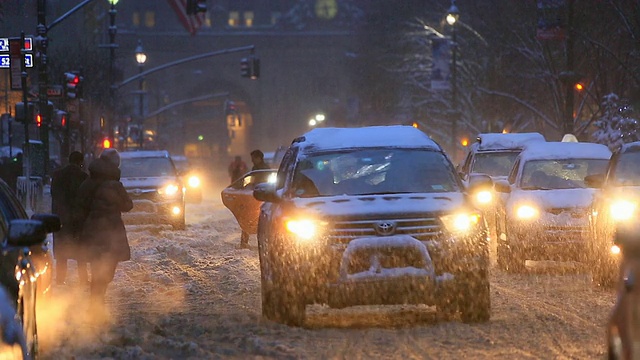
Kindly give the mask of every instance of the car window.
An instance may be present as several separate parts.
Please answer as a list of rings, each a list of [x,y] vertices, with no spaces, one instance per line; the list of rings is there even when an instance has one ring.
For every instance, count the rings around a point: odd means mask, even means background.
[[[630,152],[626,153],[623,153],[618,156],[617,162],[612,174],[610,174],[610,181],[615,186],[640,186],[640,152]]]
[[[511,151],[509,152],[495,152],[477,153],[473,162],[471,172],[476,173],[486,174],[490,176],[508,176],[519,153]]]
[[[508,178],[508,182],[511,184],[515,184],[516,178],[519,170],[520,164],[520,159],[517,159],[512,168]]]
[[[229,186],[235,189],[253,189],[257,184],[267,182],[275,182],[275,171],[255,171],[257,172],[252,172],[237,180]]]
[[[566,159],[564,160],[535,160],[527,161],[524,165],[522,175],[520,182],[520,187],[525,190],[556,189],[584,188],[589,187],[584,183],[584,178],[589,175],[604,173],[609,160],[597,159]]]
[[[26,219],[28,216],[22,205],[12,191],[4,182],[0,181],[0,239],[4,239],[7,234],[9,222],[13,219]]]
[[[346,152],[334,152],[311,155],[300,160],[295,169],[292,186],[294,196],[301,197],[328,196],[344,194],[351,195],[397,193],[430,192],[445,192],[458,191],[460,187],[453,166],[442,153],[434,151],[418,149],[359,149]]]
[[[161,157],[145,157],[143,158],[122,158],[120,168],[122,177],[149,177],[172,176],[176,176],[176,171],[172,162],[169,158]]]
[[[285,153],[281,162],[278,170],[278,174],[290,174],[293,170],[295,163],[295,159],[298,152],[293,148],[289,148]],[[278,176],[276,186],[277,189],[283,189],[286,181],[286,176]]]

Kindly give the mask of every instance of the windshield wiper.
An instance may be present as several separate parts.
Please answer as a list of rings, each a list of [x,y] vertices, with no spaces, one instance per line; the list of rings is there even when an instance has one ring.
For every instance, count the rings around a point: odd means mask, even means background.
[[[527,187],[523,187],[522,190],[553,190],[552,188],[548,188],[539,186],[529,186]]]

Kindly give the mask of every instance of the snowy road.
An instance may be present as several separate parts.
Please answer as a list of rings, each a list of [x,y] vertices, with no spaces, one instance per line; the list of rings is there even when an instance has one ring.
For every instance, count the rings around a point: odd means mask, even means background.
[[[120,265],[108,295],[111,322],[100,326],[88,319],[84,298],[88,293],[71,285],[55,288],[55,310],[40,311],[40,329],[43,359],[220,359],[224,358],[247,359],[458,359],[462,358],[573,359],[604,358],[604,325],[614,301],[614,292],[592,287],[588,276],[577,273],[562,274],[557,271],[537,271],[524,275],[509,275],[495,270],[492,275],[493,319],[487,324],[466,325],[457,320],[446,322],[437,318],[433,308],[408,306],[386,307],[363,307],[333,310],[315,306],[309,307],[306,328],[292,328],[262,320],[260,314],[259,268],[257,249],[243,250],[235,248],[239,242],[239,229],[232,215],[220,204],[217,190],[202,204],[188,206],[187,231],[132,228],[129,234],[134,260]]]

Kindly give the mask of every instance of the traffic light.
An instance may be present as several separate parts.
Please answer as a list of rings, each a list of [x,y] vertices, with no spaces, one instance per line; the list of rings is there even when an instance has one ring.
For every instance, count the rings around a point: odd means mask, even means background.
[[[33,121],[33,117],[35,113],[35,107],[33,102],[28,102],[28,113],[31,120],[27,121],[24,104],[23,102],[18,102],[15,106],[15,121],[18,122],[24,123]]]
[[[250,66],[251,68],[250,62],[248,58],[242,58],[240,61],[240,68],[241,76],[244,77],[250,77],[251,71]]]
[[[102,140],[102,145],[103,149],[107,149],[112,147],[112,143],[110,138],[106,137]]]
[[[186,9],[187,14],[190,15],[198,14],[198,13],[207,11],[207,7],[206,0],[187,0]]]
[[[235,102],[230,100],[226,100],[224,104],[224,112],[226,116],[232,115],[237,113],[237,108]]]
[[[64,74],[66,83],[65,87],[66,97],[70,99],[82,98],[82,85],[83,77],[77,74],[70,72]]]
[[[42,125],[42,114],[39,113],[35,115],[35,120],[37,127],[41,127]]]
[[[241,76],[253,79],[258,79],[260,75],[260,60],[256,56],[252,55],[249,57],[241,59],[240,64]]]

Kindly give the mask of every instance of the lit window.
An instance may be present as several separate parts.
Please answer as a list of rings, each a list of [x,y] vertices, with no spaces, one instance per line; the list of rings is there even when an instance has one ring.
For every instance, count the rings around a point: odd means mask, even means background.
[[[146,27],[151,28],[155,26],[155,12],[151,11],[147,11],[146,13],[145,11],[145,25]]]
[[[247,27],[251,27],[253,26],[254,14],[252,11],[247,11],[243,13],[244,21],[244,25]]]
[[[140,14],[138,12],[134,12],[132,16],[132,22],[135,27],[140,26]]]
[[[274,25],[278,22],[281,17],[281,13],[279,12],[272,12],[271,15],[271,24]]]
[[[239,12],[235,11],[230,11],[229,14],[228,25],[232,27],[235,27],[239,26]]]
[[[205,15],[205,20],[204,25],[207,27],[211,27],[212,25],[212,21],[209,15],[209,12],[206,12]]]

